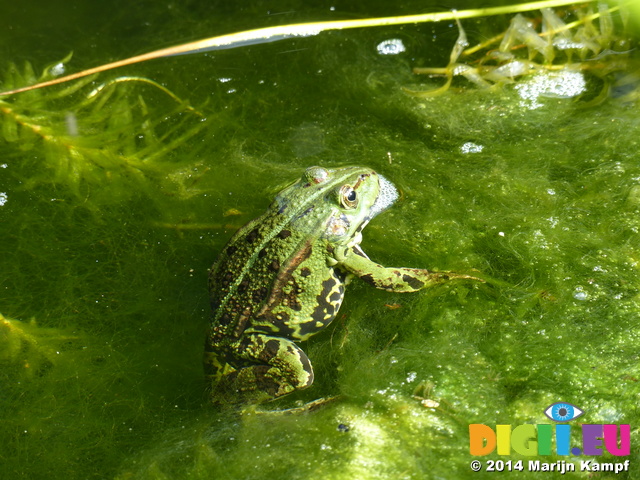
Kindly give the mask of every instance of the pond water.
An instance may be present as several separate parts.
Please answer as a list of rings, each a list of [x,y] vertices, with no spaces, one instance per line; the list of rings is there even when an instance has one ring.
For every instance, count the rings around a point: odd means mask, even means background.
[[[292,478],[372,479],[479,478],[469,467],[473,459],[524,461],[524,470],[512,472],[512,478],[529,478],[528,461],[577,463],[564,477],[588,478],[579,460],[632,464],[628,471],[596,478],[639,478],[638,398],[640,393],[639,254],[640,204],[638,18],[631,12],[626,25],[613,13],[610,48],[620,53],[591,54],[589,68],[519,77],[513,83],[484,88],[461,76],[439,95],[420,95],[444,86],[447,78],[413,73],[414,68],[446,67],[460,31],[454,21],[326,32],[313,36],[149,61],[70,83],[0,99],[0,236],[0,478],[224,478],[237,479]],[[302,345],[315,367],[313,387],[260,408],[267,411],[339,394],[340,399],[306,415],[280,415],[217,409],[208,403],[202,369],[203,344],[209,317],[207,270],[235,230],[264,211],[278,191],[312,165],[332,166],[366,164],[396,184],[401,199],[366,228],[362,248],[380,264],[478,273],[487,283],[459,282],[412,294],[389,294],[354,279],[335,323]],[[316,2],[313,7],[296,0],[229,2],[53,2],[5,3],[0,34],[2,90],[35,82],[47,68],[51,75],[73,72],[188,41],[261,27],[307,22],[405,15],[442,10],[437,2]],[[631,456],[562,456],[554,435],[550,454],[470,455],[469,425],[553,424],[544,410],[562,400],[585,412],[572,426],[571,447],[582,447],[581,424],[631,425]],[[514,14],[462,21],[470,46],[506,31]],[[465,0],[454,5],[460,11],[479,3]]]

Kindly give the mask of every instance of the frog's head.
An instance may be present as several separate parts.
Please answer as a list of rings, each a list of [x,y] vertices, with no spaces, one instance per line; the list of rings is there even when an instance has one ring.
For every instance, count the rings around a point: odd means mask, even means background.
[[[288,210],[291,217],[291,222],[297,229],[305,231],[311,236],[320,236],[326,238],[331,244],[352,246],[359,244],[362,238],[361,232],[371,219],[393,204],[399,195],[393,184],[371,169],[363,167],[348,167],[333,169],[327,169],[320,167],[311,167],[306,170],[301,179],[280,193],[275,202]]]

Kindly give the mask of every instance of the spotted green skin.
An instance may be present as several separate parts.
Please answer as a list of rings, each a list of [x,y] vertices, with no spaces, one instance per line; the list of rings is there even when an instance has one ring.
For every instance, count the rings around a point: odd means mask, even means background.
[[[239,230],[224,248],[210,272],[209,283],[213,316],[205,347],[205,369],[212,386],[212,400],[221,403],[257,403],[276,398],[312,385],[314,373],[309,359],[297,344],[324,329],[335,317],[343,300],[345,286],[354,275],[375,287],[394,292],[411,292],[454,278],[475,278],[464,275],[407,268],[386,268],[368,259],[360,248],[362,230],[371,219],[395,201],[397,193],[392,184],[372,170],[364,167],[347,167],[336,169],[312,167],[305,171],[301,179],[281,191],[265,213]]]

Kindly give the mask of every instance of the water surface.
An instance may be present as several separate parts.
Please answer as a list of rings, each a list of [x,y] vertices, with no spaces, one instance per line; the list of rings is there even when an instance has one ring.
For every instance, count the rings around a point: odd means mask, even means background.
[[[437,89],[445,79],[413,75],[413,67],[445,66],[459,32],[454,22],[339,32],[192,56],[167,58],[106,73],[77,84],[22,94],[3,102],[0,184],[0,311],[10,322],[0,325],[0,439],[0,478],[471,478],[468,424],[550,424],[543,411],[554,402],[567,401],[586,411],[578,422],[638,425],[638,238],[640,198],[638,150],[637,77],[616,84],[603,101],[595,101],[608,80],[589,75],[582,95],[536,97],[535,106],[513,85],[483,90],[460,78],[440,97],[418,97],[406,91]],[[233,232],[265,209],[278,189],[313,165],[364,164],[382,173],[401,190],[401,200],[367,227],[363,247],[370,257],[386,265],[480,272],[491,282],[455,284],[415,294],[388,294],[354,280],[336,322],[303,346],[316,368],[315,386],[270,408],[342,393],[343,399],[309,415],[281,417],[222,413],[207,404],[200,357],[208,320],[207,270]],[[0,29],[5,86],[30,81],[74,51],[62,68],[70,72],[187,41],[240,30],[290,23],[419,13],[441,8],[424,2],[321,2],[312,8],[296,1],[139,3],[113,1],[108,4],[51,2],[6,5]],[[472,45],[507,29],[511,15],[463,23]],[[406,51],[381,56],[378,45],[399,38]],[[634,52],[613,79],[638,71]],[[122,77],[144,77],[169,89],[180,102],[152,84]],[[456,9],[473,8],[474,2],[458,2]],[[633,27],[623,34],[636,46]],[[636,447],[630,461],[638,475]],[[588,478],[585,472],[566,474],[570,478]],[[535,458],[550,461],[571,459],[552,456]]]

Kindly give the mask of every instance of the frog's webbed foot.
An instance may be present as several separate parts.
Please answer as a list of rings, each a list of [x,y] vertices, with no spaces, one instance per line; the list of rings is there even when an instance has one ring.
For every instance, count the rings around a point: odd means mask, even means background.
[[[296,415],[309,413],[315,411],[341,399],[342,395],[335,395],[337,396],[324,397],[311,401],[299,406],[283,409],[268,410],[259,408],[252,407],[250,414],[263,415]],[[245,410],[243,413],[249,413],[249,412]]]
[[[234,370],[227,373],[212,387],[212,402],[222,404],[257,404],[283,396],[311,385],[313,381],[313,372],[311,364],[305,353],[293,342],[284,338],[272,337],[261,334],[251,334],[244,337],[228,354],[237,359],[239,364]]]

